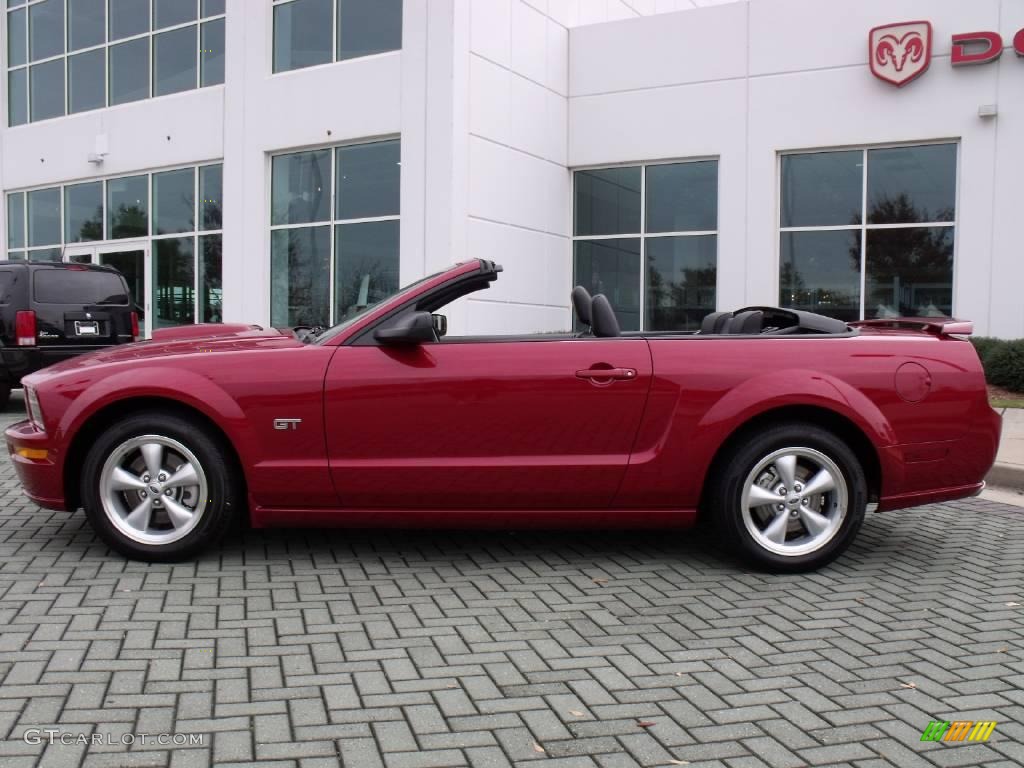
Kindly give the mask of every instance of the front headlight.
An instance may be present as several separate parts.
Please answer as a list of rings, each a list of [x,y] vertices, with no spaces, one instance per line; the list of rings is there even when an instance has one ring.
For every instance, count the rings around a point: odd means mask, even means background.
[[[36,391],[31,387],[26,386],[24,389],[27,415],[30,422],[40,430],[45,432],[45,426],[41,409]]]

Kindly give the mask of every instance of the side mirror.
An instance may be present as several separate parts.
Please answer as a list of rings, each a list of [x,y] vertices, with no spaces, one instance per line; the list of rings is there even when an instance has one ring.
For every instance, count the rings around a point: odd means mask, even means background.
[[[404,316],[391,326],[378,329],[374,334],[374,338],[383,345],[415,345],[426,342],[432,342],[436,340],[433,315],[424,311],[417,311]]]
[[[448,330],[447,317],[441,314],[433,314],[432,317],[434,331],[437,338],[439,339],[445,336]]]

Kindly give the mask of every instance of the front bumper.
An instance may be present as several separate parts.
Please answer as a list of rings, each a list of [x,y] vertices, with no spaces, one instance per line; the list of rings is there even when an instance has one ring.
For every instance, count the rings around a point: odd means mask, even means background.
[[[11,426],[4,432],[11,460],[26,494],[33,502],[43,507],[56,510],[67,510],[63,484],[62,463],[58,461],[59,456],[52,446],[48,435],[26,420]],[[23,452],[34,457],[29,458]]]

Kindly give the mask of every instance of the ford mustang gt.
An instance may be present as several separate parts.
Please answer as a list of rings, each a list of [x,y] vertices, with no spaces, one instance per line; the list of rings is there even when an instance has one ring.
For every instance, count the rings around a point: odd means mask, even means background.
[[[519,336],[448,336],[443,307],[494,282],[502,268],[478,259],[424,279],[330,329],[276,330],[244,325],[207,325],[157,331],[152,339],[65,361],[24,379],[28,419],[6,429],[8,449],[28,497],[45,508],[84,511],[103,541],[127,556],[147,560],[184,559],[217,542],[240,514],[254,526],[642,527],[683,528],[707,517],[729,544],[764,569],[792,571],[817,567],[837,557],[854,540],[869,504],[881,512],[978,494],[996,453],[1001,419],[989,406],[979,358],[966,340],[970,323],[936,318],[843,322],[811,313],[763,306],[708,315],[697,333],[622,333],[609,300],[577,286],[572,295],[579,331]]]

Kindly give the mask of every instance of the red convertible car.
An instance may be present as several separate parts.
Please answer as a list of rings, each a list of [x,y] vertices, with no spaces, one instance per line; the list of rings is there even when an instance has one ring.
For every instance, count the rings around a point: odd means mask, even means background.
[[[965,335],[970,323],[939,319],[866,321],[849,325],[820,315],[768,307],[710,314],[696,333],[621,333],[609,300],[579,287],[572,292],[581,333],[449,338],[441,308],[462,296],[490,287],[501,267],[478,259],[424,279],[329,330],[278,330],[240,325],[197,326],[156,332],[153,339],[69,360],[25,378],[28,418],[5,431],[9,450],[28,497],[46,508],[84,511],[107,544],[130,557],[156,561],[185,558],[217,542],[240,513],[255,526],[687,527],[706,515],[737,550],[770,570],[800,570],[820,566],[839,555],[855,537],[869,505],[889,510],[978,494],[996,453],[1001,419],[989,406],[980,361]]]

